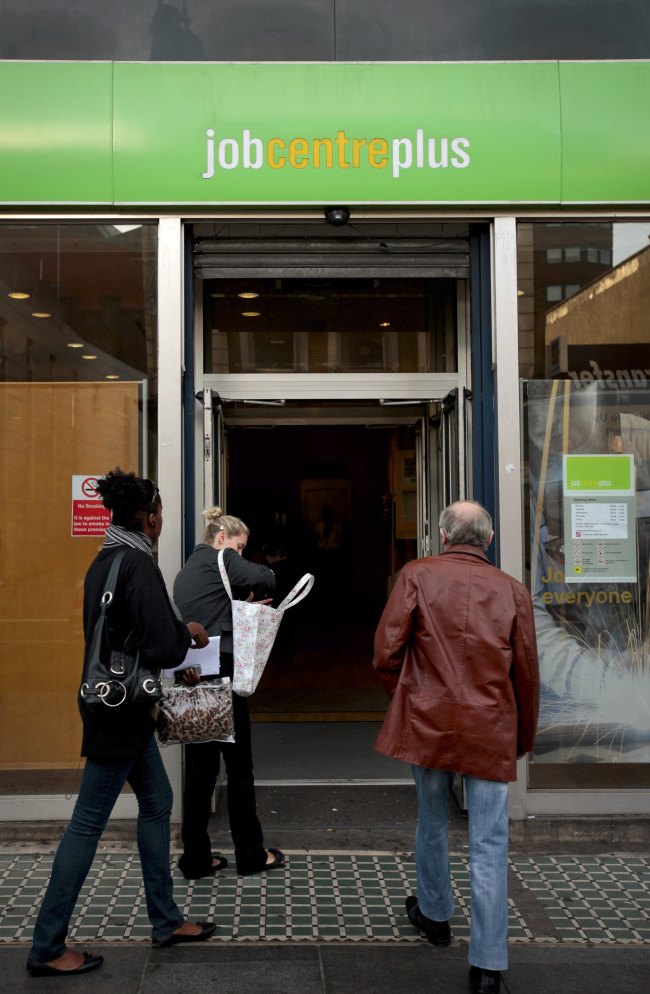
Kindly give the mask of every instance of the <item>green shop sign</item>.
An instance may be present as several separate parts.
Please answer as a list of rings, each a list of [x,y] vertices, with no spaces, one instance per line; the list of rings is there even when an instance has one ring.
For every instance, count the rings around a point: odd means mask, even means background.
[[[11,205],[365,205],[650,204],[650,132],[646,113],[650,102],[650,62],[592,63],[309,64],[36,63],[0,62],[0,203]]]

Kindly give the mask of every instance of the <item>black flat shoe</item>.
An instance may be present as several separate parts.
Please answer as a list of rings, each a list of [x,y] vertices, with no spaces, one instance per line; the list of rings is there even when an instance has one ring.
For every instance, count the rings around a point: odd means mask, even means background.
[[[470,966],[469,977],[471,990],[476,994],[497,994],[500,990],[500,972],[498,971],[480,968],[475,966]]]
[[[266,853],[271,853],[274,855],[274,859],[270,863],[266,863],[260,868],[253,870],[247,870],[243,871],[238,869],[238,874],[241,876],[248,876],[253,875],[271,870],[275,868],[283,868],[286,864],[285,855],[279,849],[269,847]]]
[[[185,879],[199,879],[213,875],[228,866],[228,860],[219,853],[212,853],[213,859],[217,859],[218,863],[198,872],[192,868],[188,868],[184,860],[184,856],[180,857],[177,864]]]
[[[263,868],[264,871],[285,866],[285,855],[278,848],[270,848],[266,851],[274,854],[274,859],[271,863],[267,863]]]
[[[406,899],[405,904],[407,914],[412,925],[420,931],[425,933],[429,942],[435,945],[446,947],[451,943],[451,931],[448,921],[442,921],[438,922],[431,919],[425,919],[418,906],[417,897],[412,895]]]
[[[61,970],[44,963],[28,959],[26,965],[27,972],[32,976],[49,976],[47,977],[59,976],[63,977],[87,973],[100,967],[104,960],[103,956],[99,955],[98,956],[84,952],[84,961],[76,968],[72,970]]]
[[[202,931],[196,934],[186,934],[174,932],[162,939],[153,939],[152,944],[154,948],[166,948],[176,944],[196,942],[204,941],[214,934],[217,926],[214,923],[197,921],[193,923],[201,927]]]

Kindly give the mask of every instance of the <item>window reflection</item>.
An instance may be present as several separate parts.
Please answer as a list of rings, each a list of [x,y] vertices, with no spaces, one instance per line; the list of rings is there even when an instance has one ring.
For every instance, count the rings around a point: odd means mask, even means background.
[[[527,573],[534,601],[543,693],[539,731],[529,773],[531,786],[650,786],[650,659],[648,623],[648,571],[650,567],[650,337],[645,304],[650,288],[649,223],[521,224],[518,231],[519,267],[520,366],[524,380],[525,514],[527,533]],[[632,460],[632,498],[627,498],[611,484],[611,467],[617,472]],[[574,492],[571,466],[591,466],[593,491]],[[564,249],[563,261],[550,262],[549,239]],[[565,457],[582,456],[587,462],[567,462]]]
[[[82,602],[84,574],[103,540],[103,524],[84,501],[74,500],[75,486],[88,495],[83,483],[115,466],[156,478],[156,224],[9,224],[0,226],[0,616],[0,793],[72,793],[77,785],[81,735],[76,700],[83,658]]]
[[[156,287],[156,225],[0,225],[0,381],[93,381],[112,376],[136,381],[155,369]]]

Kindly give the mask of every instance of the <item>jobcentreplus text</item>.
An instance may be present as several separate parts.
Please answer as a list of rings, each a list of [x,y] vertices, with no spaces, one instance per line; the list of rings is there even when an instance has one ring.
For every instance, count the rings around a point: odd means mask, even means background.
[[[287,140],[280,138],[271,138],[265,141],[251,136],[250,130],[244,128],[241,141],[232,137],[215,138],[215,130],[210,127],[207,131],[207,167],[202,178],[211,179],[215,174],[215,165],[223,170],[269,168],[277,170],[289,167],[298,170],[309,168],[320,169],[358,169],[368,166],[374,169],[384,169],[390,165],[393,178],[399,178],[401,171],[413,168],[465,168],[470,165],[470,141],[465,137],[447,138],[425,137],[424,129],[416,129],[415,143],[409,138],[348,138],[344,130],[338,130],[336,138],[294,138]],[[215,144],[217,153],[215,164]]]

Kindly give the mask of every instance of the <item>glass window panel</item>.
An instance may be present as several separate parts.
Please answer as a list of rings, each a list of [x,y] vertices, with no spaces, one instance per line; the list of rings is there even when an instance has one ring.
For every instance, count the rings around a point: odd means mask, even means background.
[[[546,256],[548,264],[558,263],[562,262],[562,248],[550,248],[546,250]]]
[[[568,263],[580,262],[581,256],[581,249],[578,247],[569,247],[565,249],[565,261]]]
[[[581,289],[580,284],[569,284],[565,286],[565,297],[568,298],[575,294]]]
[[[104,526],[95,506],[73,494],[73,486],[118,466],[155,477],[156,433],[156,287],[157,237],[154,223],[125,226],[88,224],[0,224],[0,499],[3,592],[0,604],[0,793],[55,793],[72,791],[77,781],[81,732],[76,701],[83,657],[82,605],[84,575],[102,541]]]
[[[648,573],[650,566],[650,332],[645,316],[650,284],[650,222],[568,223],[553,231],[553,239],[585,248],[579,270],[581,284],[566,284],[566,301],[549,302],[550,276],[546,270],[546,225],[521,223],[518,230],[520,340],[520,369],[524,384],[524,432],[527,577],[534,601],[542,686],[540,725],[528,776],[531,787],[650,787],[650,642],[648,626]],[[632,461],[631,493],[622,493],[620,471]],[[591,468],[583,480],[581,467]]]
[[[562,287],[557,285],[551,285],[546,288],[546,299],[550,302],[554,302],[562,300]]]
[[[205,370],[212,373],[267,372],[280,371],[322,373],[353,372],[456,372],[456,279],[353,279],[335,278],[319,280],[286,279],[204,280]]]

